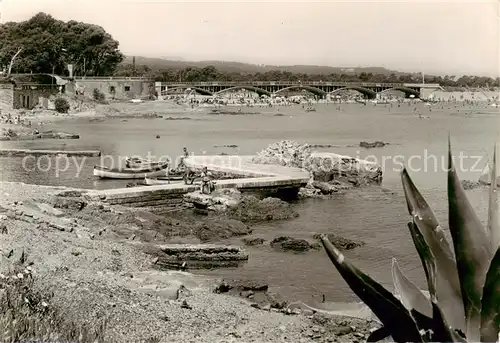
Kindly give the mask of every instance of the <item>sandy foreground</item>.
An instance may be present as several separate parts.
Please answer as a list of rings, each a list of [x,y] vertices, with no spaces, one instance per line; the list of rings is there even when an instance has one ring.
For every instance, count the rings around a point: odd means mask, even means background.
[[[64,319],[78,324],[98,327],[101,322],[106,321],[105,342],[350,342],[366,340],[371,329],[380,326],[374,322],[298,309],[291,304],[287,308],[279,310],[266,307],[254,308],[251,299],[212,292],[220,280],[178,271],[160,271],[154,268],[154,258],[141,248],[143,241],[153,241],[152,232],[137,227],[131,219],[138,214],[135,210],[89,202],[80,210],[80,193],[66,193],[65,197],[52,195],[69,189],[6,182],[0,182],[0,226],[6,228],[0,232],[0,273],[6,274],[11,266],[24,252],[34,271],[34,286],[37,291],[50,295],[47,299],[48,306],[64,314]]]

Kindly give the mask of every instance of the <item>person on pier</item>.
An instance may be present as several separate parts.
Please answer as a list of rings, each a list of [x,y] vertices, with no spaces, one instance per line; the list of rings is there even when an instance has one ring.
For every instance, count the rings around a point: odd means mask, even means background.
[[[205,166],[202,170],[201,177],[201,192],[204,194],[208,194],[212,193],[214,189],[214,185],[212,181],[212,173],[207,170],[209,169]]]

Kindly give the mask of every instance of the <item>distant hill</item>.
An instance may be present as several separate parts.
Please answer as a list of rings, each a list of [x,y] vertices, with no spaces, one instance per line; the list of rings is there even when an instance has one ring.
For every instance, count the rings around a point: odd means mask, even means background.
[[[136,65],[146,65],[154,70],[163,69],[182,69],[188,67],[194,67],[201,68],[212,65],[222,72],[229,73],[249,73],[251,74],[259,72],[263,73],[268,71],[275,70],[286,71],[298,74],[313,74],[317,75],[322,74],[352,74],[367,73],[389,75],[393,73],[397,75],[409,74],[391,70],[381,67],[365,67],[345,68],[325,66],[305,65],[292,65],[288,66],[268,65],[260,65],[237,62],[215,61],[184,61],[136,56]],[[132,64],[133,56],[126,56],[122,64]]]

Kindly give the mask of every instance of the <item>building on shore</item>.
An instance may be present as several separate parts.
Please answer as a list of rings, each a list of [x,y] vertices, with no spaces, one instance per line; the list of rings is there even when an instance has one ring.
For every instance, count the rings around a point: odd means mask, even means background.
[[[12,75],[8,78],[4,78],[0,80],[0,107],[8,110],[11,109],[26,109],[31,110],[40,103],[41,99],[48,98],[53,95],[56,95],[64,91],[64,87],[65,81],[61,79],[57,79],[49,75],[41,74],[27,74],[19,75]]]
[[[135,99],[149,99],[153,97],[155,93],[155,85],[154,81],[146,78],[138,77],[79,77],[69,80],[66,86],[66,94],[71,95],[82,95],[88,98],[93,98],[95,90],[96,90],[103,95],[105,100],[116,100],[121,101]]]

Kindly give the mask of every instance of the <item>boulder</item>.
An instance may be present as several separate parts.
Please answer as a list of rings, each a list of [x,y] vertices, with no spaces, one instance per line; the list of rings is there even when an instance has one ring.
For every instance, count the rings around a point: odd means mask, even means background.
[[[243,238],[242,241],[243,241],[245,245],[250,246],[262,245],[265,241],[263,238],[255,238],[249,237],[251,238]]]
[[[327,236],[330,241],[337,249],[342,250],[351,250],[358,247],[365,245],[366,243],[362,241],[357,241],[349,239],[333,234],[328,234]],[[315,239],[320,239],[320,234],[317,234],[313,235],[314,240]]]
[[[290,204],[277,198],[271,198],[271,197],[260,200],[253,196],[243,196],[238,205],[228,209],[227,214],[229,217],[240,220],[244,222],[266,221],[273,220],[283,220],[297,217],[298,213],[292,208]]]
[[[379,184],[382,180],[382,170],[380,166],[374,163],[347,156],[344,156],[331,153],[313,153],[306,162],[305,168],[310,171],[313,175],[314,180],[328,182],[335,180],[346,181],[352,184],[357,184],[362,185],[375,183]]]
[[[483,185],[481,182],[477,181],[465,180],[461,180],[462,188],[463,186],[464,190],[468,190],[477,188],[483,186]]]
[[[312,244],[307,241],[303,239],[297,239],[287,236],[281,236],[274,239],[270,242],[271,247],[279,248],[280,250],[285,251],[303,252],[308,251],[312,249],[319,249],[321,245],[314,243]]]
[[[314,180],[312,184],[315,188],[319,189],[322,194],[330,194],[335,193],[339,191],[339,189],[337,186],[327,182],[315,181]]]
[[[239,293],[247,291],[258,292],[266,292],[268,289],[268,284],[263,282],[254,280],[243,279],[241,280],[223,280],[217,284],[214,290],[215,293],[226,293],[230,292],[235,293]]]
[[[237,206],[239,202],[241,195],[238,190],[222,190],[220,191],[216,191],[211,194],[204,194],[199,191],[189,193],[183,196],[183,200],[188,203],[192,204],[196,208],[209,210],[216,211],[224,211],[231,207]]]
[[[73,211],[81,211],[87,204],[87,202],[81,197],[58,196],[57,196],[50,198],[50,203],[54,208]]]
[[[297,142],[289,140],[284,140],[270,145],[265,149],[258,153],[253,159],[254,163],[283,165],[282,166],[303,168],[305,163],[312,153],[311,147],[307,144],[301,144]]]
[[[293,141],[285,140],[270,145],[255,156],[252,161],[255,163],[266,164],[273,164],[290,167],[294,167],[306,169],[312,173],[315,181],[327,182],[343,178],[351,184],[360,185],[375,183],[380,183],[382,180],[382,170],[380,166],[371,162],[347,156],[344,156],[332,153],[322,153],[312,152],[312,146],[308,144],[300,144]],[[376,146],[387,145],[383,142],[376,142],[366,145],[374,144]]]
[[[369,142],[361,141],[359,144],[360,147],[368,149],[371,148],[376,148],[383,147],[389,144],[390,143],[385,143],[381,141]]]

